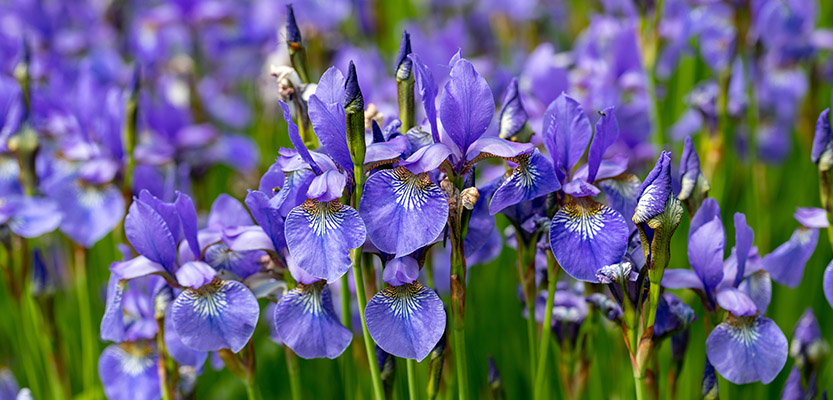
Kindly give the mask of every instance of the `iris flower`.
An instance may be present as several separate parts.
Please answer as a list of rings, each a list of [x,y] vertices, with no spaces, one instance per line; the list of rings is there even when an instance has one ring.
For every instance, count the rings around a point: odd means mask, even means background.
[[[758,381],[768,383],[774,379],[783,367],[787,357],[787,340],[774,321],[763,316],[771,298],[771,285],[757,279],[769,280],[768,276],[753,273],[761,268],[756,262],[750,262],[750,256],[754,257],[753,240],[754,235],[743,214],[735,213],[736,244],[731,257],[724,261],[725,236],[718,203],[710,198],[704,201],[692,220],[688,240],[688,252],[692,270],[682,269],[666,270],[662,283],[664,287],[673,289],[688,288],[695,290],[701,297],[707,310],[715,310],[718,306],[730,312],[729,317],[712,331],[706,342],[708,360],[720,374],[733,383],[741,384]]]

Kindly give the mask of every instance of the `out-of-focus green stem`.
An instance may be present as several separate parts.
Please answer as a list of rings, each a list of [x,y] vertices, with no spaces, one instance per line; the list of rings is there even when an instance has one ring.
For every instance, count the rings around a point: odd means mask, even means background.
[[[534,259],[535,243],[525,244],[521,237],[519,227],[516,227],[517,249],[517,267],[519,275],[519,279],[525,298],[527,314],[527,331],[529,346],[530,375],[534,381],[537,375],[536,371],[537,353],[537,343],[536,339],[537,323],[535,313],[535,301],[536,295],[534,286],[534,274],[530,277],[528,273],[529,261]],[[528,282],[530,278],[533,280],[532,286]],[[531,258],[528,253],[532,253]]]
[[[408,387],[409,399],[414,400],[418,398],[416,384],[416,361],[412,359],[406,359],[406,370]]]
[[[157,367],[160,385],[161,396],[163,400],[173,400],[175,397],[172,382],[169,378],[167,361],[169,357],[166,345],[164,339],[165,326],[164,325],[164,315],[160,318],[157,318],[158,331],[156,336],[159,359],[157,363]]]
[[[556,269],[556,261],[552,252],[547,250],[547,276],[548,280],[547,291],[547,299],[541,335],[539,355],[534,384],[534,395],[536,399],[542,399],[545,382],[546,370],[546,364],[548,357],[549,348],[552,329],[552,313],[557,282]]]
[[[97,339],[94,335],[92,325],[86,268],[86,249],[81,246],[76,244],[74,248],[74,260],[76,295],[78,300],[79,312],[79,321],[82,344],[83,364],[83,376],[84,390],[90,390],[96,385],[96,381],[97,361],[96,363],[97,352],[96,343]]]
[[[290,387],[292,398],[294,400],[301,400],[303,397],[301,391],[301,385],[300,374],[298,365],[297,356],[288,346],[284,346],[284,350],[288,373],[290,380]]]
[[[345,327],[350,330],[352,325],[351,314],[350,300],[349,279],[347,273],[341,277],[341,300],[342,322]]]

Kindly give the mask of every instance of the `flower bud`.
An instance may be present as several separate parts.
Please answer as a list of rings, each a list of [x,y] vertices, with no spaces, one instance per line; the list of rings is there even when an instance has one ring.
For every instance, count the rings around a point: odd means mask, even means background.
[[[347,143],[354,166],[361,168],[364,163],[366,149],[365,136],[365,126],[364,101],[359,84],[356,71],[355,64],[351,61],[349,65],[348,74],[345,84],[345,91],[343,103],[347,126]]]
[[[820,193],[822,206],[829,214],[832,210],[831,203],[831,198],[833,198],[833,166],[833,130],[830,123],[830,109],[828,108],[821,112],[817,121],[811,156],[811,160],[816,164],[819,172],[820,182]]]
[[[520,98],[517,78],[513,78],[508,87],[503,100],[503,104],[499,113],[499,134],[500,138],[522,143],[529,143],[533,132],[528,123],[528,115],[524,108]]]
[[[291,4],[287,6],[286,36],[290,57],[292,65],[298,73],[302,81],[306,83],[310,82],[308,73],[307,73],[305,49],[302,43],[301,33],[296,21],[293,8]]]
[[[708,194],[710,187],[708,182],[700,169],[700,161],[695,147],[690,137],[686,137],[682,158],[680,164],[680,173],[681,189],[678,198],[684,204],[690,215],[694,215],[702,202]]]

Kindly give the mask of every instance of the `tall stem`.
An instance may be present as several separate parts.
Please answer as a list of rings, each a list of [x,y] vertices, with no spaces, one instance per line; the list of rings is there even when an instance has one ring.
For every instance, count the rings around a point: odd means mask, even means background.
[[[86,269],[86,250],[79,245],[75,245],[74,252],[74,259],[76,292],[79,309],[79,317],[80,331],[82,339],[83,365],[83,376],[84,390],[90,390],[96,385],[96,380],[95,371],[97,370],[96,361],[96,339],[93,335],[88,288]]]
[[[452,333],[453,347],[452,351],[454,356],[459,398],[463,400],[467,400],[469,395],[465,337],[464,327],[465,315],[465,295],[466,288],[465,277],[466,269],[463,245],[464,240],[460,235],[460,231],[452,228],[452,247],[450,277],[452,310]],[[458,216],[457,227],[460,226]]]
[[[524,293],[527,312],[527,331],[529,347],[529,351],[530,373],[533,380],[533,385],[537,376],[536,367],[536,363],[538,359],[536,355],[536,339],[537,323],[535,313],[535,299],[536,295],[534,287],[534,274],[530,277],[528,273],[528,263],[529,257],[528,253],[535,251],[533,239],[531,244],[524,243],[519,233],[520,231],[516,226],[517,250],[517,266],[520,284]],[[533,284],[530,285],[529,279],[532,278]],[[534,252],[532,258],[534,259]]]
[[[164,316],[156,319],[158,328],[157,339],[157,350],[159,355],[159,359],[157,363],[157,367],[160,385],[161,396],[163,400],[171,400],[175,399],[172,383],[168,375],[168,367],[167,363],[168,355],[167,348],[164,339],[165,326],[164,325]]]
[[[301,400],[302,398],[300,376],[298,365],[297,356],[288,346],[284,346],[285,355],[289,378],[290,378],[290,387],[292,398],[294,400]]]
[[[413,359],[406,359],[406,370],[408,387],[409,399],[413,400],[417,399],[416,376],[415,377],[416,361]]]
[[[556,290],[557,278],[555,270],[556,261],[552,252],[547,250],[547,276],[548,280],[547,291],[547,299],[542,329],[540,344],[540,350],[538,354],[538,363],[535,378],[534,395],[536,399],[542,399],[545,382],[545,374],[552,329],[552,312],[554,305],[554,298]]]

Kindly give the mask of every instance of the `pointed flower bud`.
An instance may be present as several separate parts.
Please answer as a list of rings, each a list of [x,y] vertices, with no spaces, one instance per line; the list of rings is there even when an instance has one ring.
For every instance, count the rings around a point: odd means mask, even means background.
[[[303,45],[300,30],[295,19],[294,10],[290,3],[287,8],[286,34],[287,42],[291,63],[304,83],[310,83],[309,76],[307,72],[305,47]]]
[[[412,58],[408,57],[411,53],[410,35],[407,31],[403,31],[395,72],[397,87],[397,94],[399,110],[399,118],[402,124],[402,131],[406,132],[412,128],[415,124],[415,97],[414,93],[415,77],[412,72],[413,66]]]
[[[348,74],[345,84],[343,105],[345,112],[347,127],[347,141],[349,150],[354,166],[361,167],[364,163],[366,147],[365,139],[364,102],[357,76],[355,65],[351,60],[349,65]]]
[[[680,164],[680,173],[681,189],[678,198],[684,204],[690,215],[694,215],[705,197],[707,197],[710,186],[700,168],[700,161],[695,147],[692,141],[691,137],[686,137],[683,153]]]
[[[679,200],[674,196],[671,186],[670,165],[670,153],[664,151],[660,156],[654,168],[645,179],[641,187],[633,220],[639,230],[643,251],[647,264],[651,271],[650,279],[652,283],[659,284],[670,257],[670,239],[677,227],[681,221],[683,210]]]
[[[529,142],[533,133],[528,123],[528,115],[522,104],[519,91],[517,78],[513,78],[508,87],[504,96],[503,104],[499,113],[499,136],[504,139],[525,143]]]
[[[829,214],[831,211],[831,199],[833,196],[833,171],[830,170],[833,166],[833,129],[831,129],[830,116],[830,109],[828,108],[821,113],[818,119],[812,148],[811,159],[817,165],[820,179],[820,193],[822,206]]]
[[[411,59],[407,57],[412,53],[410,39],[410,34],[405,30],[403,30],[399,51],[395,73],[397,81],[410,79],[412,75],[411,72],[413,63]]]

